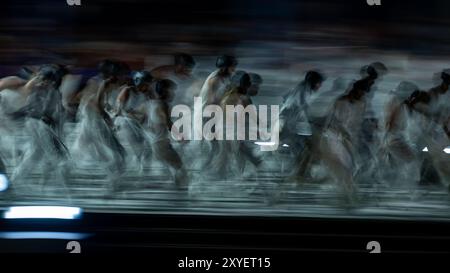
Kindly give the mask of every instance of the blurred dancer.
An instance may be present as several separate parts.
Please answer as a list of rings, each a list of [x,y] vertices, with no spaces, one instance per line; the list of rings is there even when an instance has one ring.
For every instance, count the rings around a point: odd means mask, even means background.
[[[0,102],[2,106],[0,110],[4,113],[8,113],[13,112],[24,106],[28,97],[32,92],[34,87],[35,81],[30,81],[36,76],[37,72],[24,68],[23,71],[26,71],[27,74],[22,77],[14,76],[10,76],[0,79]]]
[[[156,81],[155,90],[156,98],[149,101],[146,124],[145,126],[149,133],[152,149],[155,159],[161,162],[167,166],[174,178],[176,188],[185,189],[188,183],[187,174],[182,161],[179,155],[172,146],[169,135],[172,129],[172,123],[170,119],[169,104],[173,99],[176,88],[176,84],[172,81],[167,79]]]
[[[253,104],[251,97],[258,95],[260,89],[260,85],[264,82],[262,78],[259,74],[255,73],[248,73],[242,70],[237,70],[230,79],[230,83],[228,87],[227,86],[227,91],[229,91],[234,88],[238,88],[240,86],[242,77],[247,73],[250,78],[250,82],[251,84],[247,91],[245,95],[247,97],[248,103],[249,104]]]
[[[16,165],[21,152],[22,145],[18,145],[21,143],[21,132],[23,132],[25,124],[25,119],[17,119],[13,120],[8,114],[18,110],[26,104],[28,96],[30,95],[33,90],[33,86],[30,80],[35,74],[35,72],[28,69],[23,69],[28,73],[22,77],[11,76],[0,79],[0,133],[2,136],[0,142],[0,148],[5,157],[11,164]]]
[[[368,75],[362,79],[355,82],[347,94],[341,97],[335,102],[328,119],[320,140],[320,153],[322,160],[335,181],[337,182],[344,194],[347,202],[353,203],[356,191],[354,183],[354,175],[360,164],[358,152],[358,143],[366,109],[366,101],[364,97],[370,90],[378,75],[374,68],[369,67]]]
[[[119,91],[120,91],[121,87],[124,87],[130,83],[129,74],[130,70],[127,64],[123,62],[115,60],[106,59],[100,62],[98,66],[99,74],[89,79],[83,89],[75,95],[71,102],[74,104],[79,104],[80,109],[90,102],[97,93],[102,82],[106,79],[111,79],[106,89],[102,95],[102,104],[107,115],[112,115]],[[92,103],[96,105],[96,102]]]
[[[59,85],[59,90],[61,94],[62,103],[64,112],[64,120],[74,121],[76,113],[78,104],[73,103],[74,98],[80,90],[82,83],[82,75],[71,74],[69,72],[62,77],[60,87]],[[22,79],[29,80],[37,73],[37,68],[22,67],[18,74]],[[67,70],[71,66],[65,66]]]
[[[262,78],[259,74],[255,73],[248,73],[250,77],[251,85],[247,91],[247,98],[249,102],[249,104],[253,104],[251,97],[256,96],[259,94],[260,87],[263,83],[263,79]]]
[[[217,152],[214,156],[209,167],[213,170],[222,178],[229,176],[230,174],[238,177],[243,175],[244,169],[247,162],[251,163],[254,167],[258,167],[262,161],[261,156],[257,154],[256,148],[252,141],[238,140],[235,135],[235,140],[227,140],[219,141],[217,147],[218,147]],[[220,104],[225,116],[227,113],[226,106],[235,106],[242,105],[245,109],[250,103],[248,92],[252,85],[250,74],[245,73],[238,73],[233,77],[232,82],[240,82],[236,86],[230,85],[229,90],[225,92]],[[256,124],[256,120],[249,121],[252,117],[251,113],[248,119],[246,119],[244,124],[237,124],[237,126],[244,126],[245,132],[249,132],[249,124]],[[235,126],[233,122],[233,124],[225,124],[225,131],[230,130],[236,132],[236,128],[227,128],[227,126]],[[255,84],[258,84],[258,75],[254,74]],[[258,93],[255,86],[252,94]],[[244,139],[248,140],[248,136]]]
[[[193,70],[197,64],[194,59],[191,55],[184,53],[179,53],[174,55],[174,64],[161,66],[155,68],[150,72],[152,77],[158,80],[165,79],[169,79],[174,81],[184,80],[189,79],[192,75]]]
[[[21,147],[18,135],[18,132],[23,132],[25,127],[25,118],[15,119],[11,118],[10,114],[17,111],[26,105],[28,96],[32,93],[34,86],[33,82],[30,82],[30,79],[36,76],[36,72],[28,68],[23,67],[19,72],[17,76],[10,76],[0,79],[0,133],[2,136],[0,140],[0,145],[1,149],[0,154],[0,175],[5,175],[5,176],[1,178],[4,184],[2,189],[12,194],[12,189],[8,190],[9,184],[9,179],[6,177],[6,167],[4,159],[7,158],[9,164],[17,165],[18,161],[22,159],[20,155],[25,147]]]
[[[63,78],[61,83],[60,90],[62,98],[62,103],[64,110],[65,115],[64,119],[69,122],[75,122],[76,120],[77,108],[79,103],[74,103],[74,98],[81,89],[83,81],[83,76],[75,74],[66,74]]]
[[[140,173],[142,172],[145,164],[148,159],[150,159],[151,149],[143,126],[144,124],[146,113],[146,108],[150,99],[154,98],[155,95],[151,87],[153,78],[149,72],[145,71],[138,71],[133,74],[133,86],[129,86],[122,88],[117,100],[114,122],[117,133],[120,138],[125,140],[133,152],[127,154],[132,156],[132,160],[138,164]]]
[[[445,127],[446,123],[450,116],[450,104],[448,103],[450,100],[450,94],[449,90],[450,82],[450,69],[447,69],[441,72],[441,83],[435,87],[429,90],[430,100],[428,111],[424,113],[434,120],[443,127]]]
[[[339,77],[334,80],[330,89],[325,91],[318,92],[317,97],[311,103],[308,108],[308,114],[310,122],[314,125],[312,126],[320,128],[323,127],[330,109],[333,105],[336,100],[346,92],[349,85],[348,81],[341,77]]]
[[[74,153],[79,160],[77,162],[82,163],[90,159],[101,165],[105,164],[109,183],[107,189],[107,195],[112,196],[119,188],[119,184],[120,178],[125,170],[125,150],[118,140],[113,129],[114,125],[112,119],[115,102],[113,103],[106,99],[107,95],[127,84],[127,71],[122,63],[109,61],[108,60],[100,64],[100,74],[89,81],[86,87],[82,92],[82,96],[78,113],[79,123],[77,129],[77,136],[73,148]],[[97,86],[97,90],[94,90]]]
[[[280,131],[281,129],[280,142],[289,147],[289,153],[295,158],[293,166],[289,176],[295,179],[304,179],[309,164],[312,156],[313,142],[313,136],[315,129],[311,126],[308,113],[312,95],[319,90],[324,80],[324,76],[320,72],[314,71],[308,71],[305,76],[304,80],[299,83],[292,91],[285,96],[280,112]]]
[[[219,105],[222,98],[224,94],[226,89],[230,83],[230,79],[234,72],[238,63],[236,58],[232,56],[227,55],[223,55],[218,57],[216,61],[216,65],[217,69],[208,76],[204,83],[200,93],[202,100],[203,104],[203,108],[208,105],[213,104]]]
[[[170,104],[171,107],[178,104],[193,105],[194,88],[200,88],[196,85],[197,80],[193,73],[194,69],[196,66],[196,62],[192,56],[188,54],[184,53],[178,53],[174,55],[174,63],[171,65],[166,65],[154,68],[151,72],[151,74],[155,79],[159,80],[163,79],[167,79],[171,80],[177,84],[177,91],[173,100]]]
[[[381,111],[375,111],[373,105],[373,99],[378,89],[377,85],[381,82],[382,78],[388,71],[388,70],[384,64],[380,62],[374,62],[369,65],[362,67],[360,73],[361,73],[362,81],[368,81],[371,87],[366,90],[366,93],[363,98],[365,102],[364,118],[363,119],[360,130],[357,134],[358,134],[357,140],[354,144],[356,148],[360,164],[356,176],[358,181],[362,181],[373,180],[376,173],[376,165],[377,152],[380,146],[381,140],[381,136],[379,123]]]
[[[61,95],[59,88],[63,77],[67,72],[64,67],[57,65],[43,65],[36,74],[27,84],[33,89],[27,100],[26,105],[20,109],[10,114],[13,119],[25,119],[25,127],[30,139],[20,162],[14,171],[12,177],[12,181],[16,182],[25,177],[38,166],[41,165],[44,176],[43,181],[43,185],[49,181],[49,176],[56,169],[59,175],[58,179],[62,181],[64,188],[68,173],[68,165],[69,153],[61,138],[63,126],[62,113],[63,109]]]
[[[427,117],[428,121],[425,129],[421,133],[426,135],[424,144],[428,151],[425,155],[421,169],[421,184],[431,184],[433,185],[444,184],[448,186],[450,182],[450,173],[447,167],[449,163],[448,160],[448,155],[443,152],[443,149],[449,145],[448,133],[446,130],[450,116],[450,107],[448,103],[450,96],[450,92],[448,92],[450,81],[450,70],[446,69],[440,73],[441,83],[427,92],[429,99],[421,103],[420,107],[416,106],[413,108]]]
[[[391,98],[386,106],[386,115],[384,128],[385,132],[379,154],[379,163],[377,171],[378,176],[387,181],[390,185],[402,183],[407,183],[411,186],[417,185],[420,178],[419,170],[420,164],[419,160],[420,152],[411,138],[410,133],[417,128],[411,128],[414,124],[412,119],[414,118],[411,107],[417,102],[412,102],[410,98],[413,93],[420,89],[414,84],[409,82],[401,82],[391,93]]]
[[[231,77],[235,71],[238,62],[235,57],[227,55],[217,57],[216,64],[217,69],[208,76],[203,85],[200,94],[202,101],[202,111],[194,111],[194,121],[199,119],[198,115],[202,115],[206,106],[211,105],[220,105],[221,100],[226,90],[229,86]],[[213,138],[216,137],[214,131],[209,133],[213,135],[203,136],[203,128],[198,128],[199,131],[193,133],[197,134],[209,139],[214,139],[209,141],[209,140],[201,141],[199,152],[208,154],[205,160],[206,165],[210,163],[212,158],[217,151],[218,147],[217,140]],[[204,169],[205,165],[200,168]],[[201,119],[205,120],[202,116]]]

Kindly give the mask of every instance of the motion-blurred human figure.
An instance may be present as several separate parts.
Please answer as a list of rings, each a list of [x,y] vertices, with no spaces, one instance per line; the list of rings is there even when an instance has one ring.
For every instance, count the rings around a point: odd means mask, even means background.
[[[174,178],[175,186],[180,189],[185,189],[188,185],[188,179],[186,170],[182,161],[179,155],[172,146],[170,138],[170,134],[172,129],[172,123],[170,119],[169,104],[173,98],[176,91],[176,85],[173,81],[165,79],[156,82],[155,89],[156,98],[149,101],[147,108],[147,118],[145,128],[148,130],[153,154],[155,159],[163,163],[170,171]]]
[[[42,167],[43,179],[43,186],[50,180],[50,176],[56,170],[58,174],[57,180],[61,181],[65,188],[65,182],[68,176],[68,168],[69,152],[62,140],[63,118],[63,109],[61,95],[59,88],[63,77],[68,71],[63,67],[58,65],[43,65],[27,84],[32,88],[25,105],[16,111],[9,113],[12,119],[25,119],[25,129],[29,139],[21,159],[14,171],[11,179],[15,184],[31,172],[38,167]]]
[[[108,85],[102,94],[101,101],[105,111],[105,113],[111,116],[114,114],[113,112],[116,101],[121,88],[126,86],[130,83],[129,74],[130,70],[127,64],[123,62],[115,60],[106,59],[100,62],[98,66],[98,74],[88,80],[82,90],[76,94],[72,100],[72,103],[79,104],[79,108],[83,107],[91,101],[93,101],[93,97],[97,94],[100,86],[105,79],[111,79]],[[78,114],[81,113],[79,109]]]
[[[325,78],[320,72],[314,71],[308,71],[305,76],[304,80],[299,83],[292,91],[285,96],[280,112],[280,141],[284,146],[288,146],[289,152],[294,159],[294,163],[288,176],[298,181],[304,179],[307,171],[308,166],[312,157],[313,145],[313,136],[316,130],[311,125],[308,113],[312,95],[319,90]]]
[[[429,184],[436,185],[443,184],[447,186],[450,184],[450,173],[448,169],[449,160],[448,155],[443,152],[444,148],[448,147],[450,144],[448,136],[448,124],[450,117],[450,107],[448,103],[450,96],[449,88],[450,82],[450,70],[446,69],[440,73],[441,83],[428,91],[427,99],[422,102],[419,107],[413,108],[418,112],[422,113],[427,118],[427,122],[426,126],[422,132],[426,135],[424,144],[428,151],[425,155],[421,169],[421,184]]]
[[[129,147],[131,152],[128,152],[127,155],[131,156],[131,161],[139,166],[139,172],[142,173],[145,165],[148,165],[151,153],[151,148],[144,127],[148,101],[155,96],[151,86],[153,78],[149,72],[145,71],[138,71],[133,74],[133,85],[129,86],[123,87],[118,95],[114,117],[114,121],[115,129],[120,139],[124,140]]]
[[[171,80],[177,84],[177,90],[174,98],[170,106],[172,107],[179,104],[192,105],[193,103],[194,89],[199,88],[196,84],[196,79],[193,73],[196,66],[196,62],[194,58],[190,55],[185,53],[178,53],[174,55],[174,63],[170,65],[165,65],[157,67],[151,70],[151,75],[157,80],[167,79]]]
[[[364,116],[360,130],[357,134],[358,134],[357,142],[354,144],[357,150],[360,166],[357,172],[357,180],[360,181],[374,180],[376,175],[376,155],[381,143],[381,126],[379,125],[381,118],[382,111],[376,111],[372,105],[375,96],[378,91],[380,82],[382,82],[382,77],[389,71],[384,64],[380,62],[375,62],[362,67],[360,73],[363,81],[370,81],[371,85],[363,98],[365,102],[365,109],[363,114]]]
[[[85,89],[81,93],[81,100],[78,112],[78,118],[79,122],[76,131],[76,138],[72,148],[74,154],[78,160],[76,161],[81,164],[90,160],[94,160],[97,164],[104,165],[107,170],[108,185],[107,186],[107,195],[112,196],[119,188],[119,182],[121,177],[125,170],[125,150],[118,140],[114,131],[114,126],[112,118],[114,114],[112,111],[115,104],[109,101],[105,98],[109,94],[115,90],[119,90],[128,83],[128,71],[122,63],[105,60],[100,65],[100,74],[89,81]]]
[[[213,104],[219,105],[222,98],[227,88],[230,83],[230,79],[234,72],[238,63],[236,58],[232,56],[226,55],[222,55],[217,58],[216,63],[217,70],[211,73],[207,78],[204,83],[200,94],[203,101],[203,108],[208,105]]]
[[[152,77],[158,80],[165,79],[169,79],[174,81],[177,80],[184,80],[189,79],[192,75],[193,70],[197,64],[194,59],[191,55],[184,53],[178,53],[174,55],[174,63],[171,65],[166,65],[160,66],[155,68],[150,72]]]
[[[18,161],[24,147],[21,145],[22,139],[27,137],[22,134],[25,124],[25,119],[11,119],[9,114],[18,110],[26,104],[28,96],[30,95],[33,90],[33,86],[30,80],[36,72],[24,67],[26,74],[21,77],[17,76],[10,76],[0,79],[0,132],[1,136],[0,143],[0,150],[3,154],[5,159],[7,159],[10,164],[17,164]]]
[[[258,154],[255,146],[252,141],[249,141],[250,129],[250,125],[256,125],[257,120],[255,120],[256,116],[249,114],[244,123],[231,124],[225,123],[224,131],[228,130],[237,132],[237,126],[241,126],[246,133],[245,140],[238,140],[236,134],[234,140],[222,140],[217,143],[217,150],[207,168],[213,170],[221,179],[241,177],[243,175],[245,166],[247,162],[251,163],[257,169],[262,161],[262,157]],[[221,101],[220,105],[224,112],[225,117],[227,114],[227,106],[241,106],[244,108],[250,105],[251,101],[249,98],[249,91],[252,86],[252,78],[246,72],[234,75],[232,81],[233,83],[225,93]],[[253,73],[255,85],[259,84],[258,75]],[[258,86],[254,86],[252,91],[252,95],[256,95]],[[234,116],[236,114],[230,113]],[[249,119],[255,119],[250,121]]]
[[[354,177],[358,169],[361,164],[358,146],[366,109],[366,102],[365,97],[370,91],[370,89],[378,77],[378,73],[374,68],[369,66],[368,69],[368,75],[361,79],[353,83],[351,88],[347,94],[339,98],[335,103],[331,111],[320,140],[320,155],[323,162],[328,169],[330,174],[340,187],[346,199],[346,202],[353,203],[356,192],[356,186],[354,182]]]
[[[379,177],[392,186],[394,185],[399,186],[407,184],[411,190],[417,186],[420,178],[419,169],[420,171],[420,158],[421,148],[419,150],[410,133],[415,132],[419,128],[412,128],[417,125],[414,121],[415,117],[412,107],[417,103],[411,99],[411,95],[420,89],[415,84],[403,81],[391,93],[391,97],[387,104],[385,109],[386,117],[385,116],[384,134],[380,150],[378,154],[379,163],[376,171]]]
[[[213,71],[206,79],[201,89],[200,96],[202,100],[202,111],[194,111],[194,121],[200,119],[207,120],[203,117],[203,111],[207,105],[220,105],[221,100],[230,84],[230,80],[236,69],[238,62],[235,57],[227,55],[222,55],[217,58],[216,63],[217,70]],[[214,154],[218,152],[218,144],[215,138],[215,132],[208,132],[212,135],[203,136],[203,128],[198,128],[199,131],[193,133],[213,140],[204,140],[200,142],[199,149],[202,155],[206,153],[208,155],[205,159],[205,164],[208,165],[211,161]],[[202,115],[201,118],[197,115]]]
[[[308,113],[310,121],[313,125],[318,127],[322,127],[331,108],[336,100],[346,92],[350,82],[342,77],[337,77],[333,82],[331,87],[327,90],[318,92],[316,97],[310,104],[308,108]]]

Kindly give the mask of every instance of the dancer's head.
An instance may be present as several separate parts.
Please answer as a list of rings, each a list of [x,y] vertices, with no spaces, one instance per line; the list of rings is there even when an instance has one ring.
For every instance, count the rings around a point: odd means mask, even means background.
[[[320,88],[322,84],[325,79],[324,75],[317,71],[315,71],[311,70],[306,73],[304,81],[310,90],[314,91],[318,91]]]
[[[242,70],[238,70],[231,76],[230,81],[231,88],[232,87],[239,87],[241,79],[244,74],[246,74],[246,72]]]
[[[64,66],[57,64],[47,64],[40,66],[38,70],[36,75],[37,77],[37,81],[35,86],[41,88],[59,88],[63,78],[68,72],[65,66]]]
[[[416,92],[415,90],[407,100],[407,105],[412,108],[419,109],[417,110],[422,110],[428,107],[431,97],[429,93],[424,91],[417,90]]]
[[[250,88],[248,90],[247,94],[250,96],[256,96],[259,92],[260,86],[263,82],[263,81],[262,77],[258,74],[254,73],[249,73],[251,84]]]
[[[228,76],[233,74],[238,64],[238,63],[237,59],[233,56],[227,55],[221,55],[223,56],[219,56],[216,61],[216,67],[220,69],[221,73],[221,74],[225,75],[229,75]]]
[[[237,88],[238,92],[242,94],[247,94],[248,91],[252,83],[251,84],[251,79],[249,74],[244,71],[240,70],[234,73],[230,80],[230,87],[233,88]]]
[[[168,102],[170,102],[173,100],[177,86],[175,82],[172,81],[167,79],[163,79],[156,82],[155,88],[155,92],[157,96],[158,99]]]
[[[373,83],[372,81],[368,81],[364,79],[360,80],[359,80],[354,83],[353,83],[352,87],[347,95],[348,98],[350,98],[350,100],[360,100],[368,91]]]
[[[241,76],[239,81],[238,92],[241,94],[246,95],[251,85],[251,79],[249,75],[249,74],[246,73]]]
[[[152,84],[153,78],[150,72],[146,71],[136,71],[132,73],[132,77],[133,83],[137,90],[143,92],[149,91],[150,87],[151,82]]]
[[[174,55],[174,59],[175,69],[176,73],[184,75],[189,76],[191,75],[193,70],[196,65],[196,63],[194,59],[191,55],[184,53],[178,53]]]
[[[366,78],[374,81],[380,77],[386,74],[388,71],[387,67],[382,63],[380,62],[374,62],[370,64],[362,67],[360,71],[362,78]]]
[[[120,61],[107,59],[102,61],[98,64],[98,69],[102,78],[105,79],[112,78],[115,82],[117,81],[122,82],[128,79],[128,77],[130,70],[129,66],[125,63]]]

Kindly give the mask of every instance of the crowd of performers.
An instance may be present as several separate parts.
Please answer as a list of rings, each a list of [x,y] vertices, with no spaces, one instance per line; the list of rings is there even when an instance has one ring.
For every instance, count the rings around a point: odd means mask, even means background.
[[[9,185],[3,194],[16,194],[18,186],[36,170],[41,170],[43,183],[55,176],[65,188],[70,187],[70,174],[77,165],[83,162],[93,162],[107,171],[106,193],[112,196],[119,191],[129,164],[138,167],[141,174],[154,160],[166,166],[173,179],[173,185],[180,190],[186,190],[190,183],[190,162],[183,160],[179,150],[174,148],[171,112],[173,105],[184,104],[192,107],[194,95],[203,98],[203,108],[209,105],[217,105],[225,110],[225,105],[252,105],[263,79],[259,74],[238,70],[238,59],[229,55],[218,56],[215,69],[203,82],[192,75],[197,62],[188,54],[175,54],[173,64],[157,67],[148,71],[143,70],[133,71],[123,61],[105,60],[98,65],[98,74],[90,78],[72,73],[64,65],[52,64],[24,68],[15,75],[0,79],[0,124],[2,148],[0,155],[0,174],[9,176]],[[314,174],[315,166],[322,166],[326,177],[335,181],[343,196],[351,201],[358,195],[358,186],[361,181],[373,181],[391,186],[407,183],[410,190],[425,184],[442,185],[447,191],[450,179],[449,156],[445,151],[449,144],[450,110],[449,98],[450,70],[440,71],[440,84],[424,91],[412,82],[401,82],[389,94],[389,100],[385,106],[384,119],[379,121],[373,114],[372,99],[379,83],[388,70],[384,64],[377,62],[361,67],[360,78],[344,85],[338,77],[328,94],[338,94],[324,115],[312,115],[319,108],[311,103],[311,98],[319,92],[326,77],[319,71],[305,71],[306,77],[286,95],[280,109],[280,150],[262,153],[253,142],[240,140],[230,141],[206,140],[197,142],[191,149],[206,160],[197,168],[221,177],[243,175],[248,164],[258,172],[269,159],[283,162],[283,168],[288,170],[283,183],[293,182],[300,184],[321,179]],[[69,145],[64,127],[68,123],[75,123],[74,140]],[[14,133],[19,131],[26,141],[21,143]],[[16,163],[13,170],[7,169],[9,160]],[[180,145],[194,145],[191,141],[182,141]]]

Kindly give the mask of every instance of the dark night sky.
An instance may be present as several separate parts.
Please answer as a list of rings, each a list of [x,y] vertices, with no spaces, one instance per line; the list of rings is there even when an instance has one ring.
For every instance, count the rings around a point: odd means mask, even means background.
[[[450,20],[448,14],[450,10],[450,1],[440,0],[382,0],[382,6],[370,6],[363,0],[223,0],[219,1],[193,0],[158,0],[154,1],[134,0],[82,0],[82,7],[69,7],[64,0],[11,0],[2,4],[0,23],[0,36],[14,38],[15,42],[1,43],[0,48],[17,47],[17,42],[44,47],[83,41],[124,41],[137,44],[149,44],[175,42],[184,42],[209,46],[231,45],[243,40],[285,41],[332,45],[345,40],[357,45],[359,41],[375,48],[412,51],[416,54],[450,53]]]
[[[449,25],[450,21],[448,14],[450,7],[449,1],[441,0],[382,0],[382,6],[372,7],[367,5],[365,0],[227,0],[217,1],[195,0],[190,1],[182,0],[82,0],[82,7],[68,7],[65,0],[16,0],[2,3],[2,28],[20,23],[21,19],[26,24],[28,20],[39,20],[38,24],[49,24],[51,20],[56,25],[76,28],[82,26],[104,27],[119,26],[139,27],[140,24],[161,23],[192,24],[212,24],[242,20],[262,24],[277,23],[281,28],[285,24],[297,24],[314,23],[334,25],[339,24],[348,24],[354,27],[362,27],[375,24],[381,28],[388,28],[390,24],[398,22],[414,23],[436,23]]]
[[[101,19],[114,24],[122,24],[123,19],[132,24],[142,22],[163,22],[170,21],[178,23],[198,23],[240,19],[257,20],[305,22],[327,21],[331,23],[350,22],[357,22],[382,23],[401,20],[402,21],[416,22],[426,18],[436,20],[448,20],[449,2],[444,0],[382,0],[382,6],[376,7],[371,7],[366,4],[366,0],[239,0],[227,0],[217,1],[195,0],[190,1],[180,0],[82,0],[82,6],[69,8],[64,0],[17,0],[6,2],[2,11],[3,20],[13,18],[41,18],[54,19],[65,24],[70,24],[73,19],[79,24],[97,22]]]

